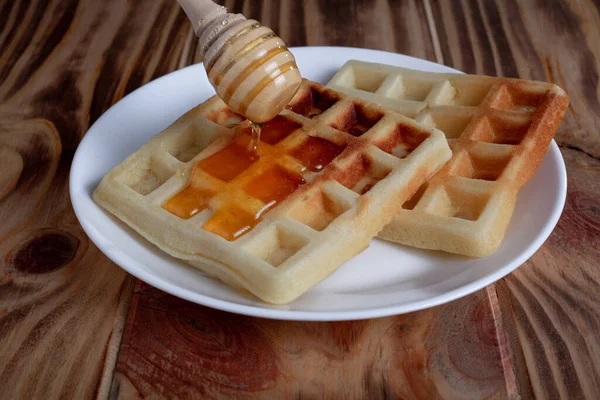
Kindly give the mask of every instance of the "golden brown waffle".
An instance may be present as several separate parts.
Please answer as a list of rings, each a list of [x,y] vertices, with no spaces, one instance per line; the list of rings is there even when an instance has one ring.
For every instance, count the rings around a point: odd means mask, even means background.
[[[249,150],[250,124],[234,113],[216,96],[190,111],[107,174],[93,194],[96,201],[164,251],[195,266],[233,286],[246,289],[264,301],[272,303],[286,303],[294,299],[327,276],[343,263],[367,247],[369,242],[398,211],[403,201],[448,161],[451,153],[442,132],[361,100],[353,99],[315,83],[304,81],[299,91],[286,110],[264,125],[257,156]]]
[[[513,211],[518,191],[535,172],[568,107],[568,95],[557,86],[549,83],[471,75],[431,73],[378,64],[351,60],[347,62],[328,83],[328,87],[368,101],[382,105],[444,132],[453,151],[453,158],[442,170],[420,188],[379,235],[381,238],[416,247],[446,251],[476,257],[488,255],[498,248],[504,236]]]

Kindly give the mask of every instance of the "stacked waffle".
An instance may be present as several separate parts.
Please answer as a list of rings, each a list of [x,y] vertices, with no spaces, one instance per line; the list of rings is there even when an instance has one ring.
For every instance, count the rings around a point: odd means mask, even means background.
[[[283,113],[264,125],[260,142],[254,153],[250,123],[234,113],[216,96],[190,111],[108,173],[94,192],[94,200],[167,253],[203,270],[232,286],[246,289],[264,301],[278,304],[290,302],[330,274],[343,263],[367,247],[369,242],[401,209],[403,204],[451,158],[451,151],[442,132],[368,101],[358,99],[304,80],[298,92]]]
[[[378,64],[350,60],[339,70],[328,84],[330,88],[367,101],[379,104],[415,120],[420,123],[443,131],[453,152],[452,158],[445,167],[420,187],[379,235],[383,239],[421,248],[439,250],[476,257],[488,255],[499,247],[510,221],[518,191],[536,171],[568,107],[568,95],[557,86],[549,83],[471,75],[431,73]]]

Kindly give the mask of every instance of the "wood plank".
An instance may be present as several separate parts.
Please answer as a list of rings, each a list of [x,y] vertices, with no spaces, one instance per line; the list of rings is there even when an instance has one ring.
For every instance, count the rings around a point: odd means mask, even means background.
[[[427,22],[426,11],[422,2],[415,0],[390,1],[384,0],[373,1],[369,0],[307,0],[303,2],[292,0],[277,1],[273,0],[218,1],[226,6],[230,12],[243,13],[246,17],[255,19],[270,27],[290,46],[344,46],[368,48],[403,53],[430,60],[435,60],[435,53]]]
[[[76,221],[67,196],[69,166],[75,148],[89,126],[115,101],[149,80],[195,61],[195,41],[183,13],[174,1],[0,0],[0,53],[0,149],[0,168],[17,154],[23,162],[3,187],[0,205],[0,340],[11,345],[0,347],[0,385],[4,397],[104,397],[112,380],[112,396],[181,394],[185,396],[220,397],[242,393],[254,397],[337,394],[375,398],[533,396],[552,397],[556,394],[588,398],[599,391],[597,324],[593,293],[598,291],[598,187],[598,168],[594,160],[574,151],[564,150],[572,182],[565,216],[546,246],[526,265],[498,285],[499,304],[493,287],[448,305],[405,316],[349,323],[288,323],[236,316],[192,305],[139,283],[131,308],[116,376],[111,380],[120,337],[132,281],[91,244]],[[390,50],[446,63],[466,71],[554,80],[570,92],[573,104],[558,140],[598,156],[598,7],[589,0],[549,2],[464,0],[455,2],[405,0],[401,1],[227,0],[223,4],[275,28],[289,45],[343,45]]]
[[[579,149],[600,159],[600,87],[598,78],[600,70],[600,10],[597,4],[590,0],[558,0],[554,1],[504,0],[487,1],[481,0],[464,0],[452,2],[440,0],[431,0],[436,29],[445,63],[465,72],[550,81],[559,85],[567,91],[572,102],[561,128],[557,133],[556,138],[559,144]]]
[[[596,398],[600,390],[600,343],[597,332],[600,315],[595,306],[600,283],[600,257],[599,236],[600,163],[580,152],[562,148],[568,172],[568,198],[561,220],[546,244],[524,265],[496,285],[506,331],[512,353],[512,364],[519,393],[525,398]],[[440,1],[431,1],[445,63],[471,73],[483,73],[553,81],[566,89],[571,98],[571,105],[557,137],[559,143],[577,148],[600,158],[600,113],[598,75],[600,34],[597,3],[582,1],[531,2],[524,0],[502,1],[463,1],[459,4]]]
[[[496,321],[485,290],[447,305],[407,315],[361,321],[337,322],[289,322],[246,317],[205,308],[165,294],[145,284],[140,284],[134,297],[111,394],[112,398],[308,398],[470,398],[509,397],[503,371],[502,354],[497,336]]]
[[[567,202],[561,219],[545,245],[524,265],[497,284],[507,335],[512,341],[513,361],[521,392],[525,397],[550,398],[595,399],[600,391],[600,313],[598,306],[598,296],[600,285],[600,161],[574,150],[561,149],[567,165],[569,182]]]
[[[111,263],[89,240],[75,218],[68,195],[68,175],[74,150],[91,123],[125,93],[155,77],[177,68],[189,27],[177,4],[169,0],[137,2],[117,1],[5,1],[0,1],[0,150],[0,169],[10,173],[2,177],[0,207],[0,353],[0,398],[91,398],[102,392],[100,383],[105,369],[112,375],[120,341],[119,324],[124,322],[133,282],[122,269]],[[123,314],[120,321],[114,317]]]

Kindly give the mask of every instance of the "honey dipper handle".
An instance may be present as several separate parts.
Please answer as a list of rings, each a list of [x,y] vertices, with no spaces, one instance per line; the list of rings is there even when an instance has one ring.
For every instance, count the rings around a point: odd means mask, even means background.
[[[201,35],[200,29],[200,25],[207,26],[209,22],[217,18],[222,15],[227,13],[225,8],[209,0],[177,0],[185,12],[192,24],[194,31],[198,37]]]

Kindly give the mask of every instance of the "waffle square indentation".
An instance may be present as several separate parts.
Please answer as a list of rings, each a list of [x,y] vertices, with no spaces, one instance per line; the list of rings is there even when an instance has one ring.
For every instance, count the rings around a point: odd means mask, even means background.
[[[422,117],[420,117],[419,121],[442,131],[447,139],[455,139],[461,136],[471,121],[472,119],[472,114],[468,113],[462,113],[454,111],[429,111]]]
[[[152,157],[142,161],[136,166],[136,170],[127,176],[124,183],[129,187],[140,194],[145,196],[151,193],[167,181],[170,176],[172,176],[172,172],[159,161]]]
[[[201,188],[197,188],[192,185],[186,187],[176,195],[163,204],[163,208],[173,214],[183,219],[188,219],[192,217],[207,208],[210,200],[214,195],[215,193],[211,190]]]
[[[395,127],[393,131],[382,140],[375,143],[377,147],[389,154],[391,154],[398,158],[405,158],[430,136],[428,132],[421,129],[417,128],[410,124],[398,123]]]
[[[480,120],[475,128],[472,139],[491,143],[502,144],[519,145],[527,133],[531,124],[531,119],[529,115],[519,115],[513,114],[504,116],[496,115],[490,115]]]
[[[330,223],[350,208],[349,204],[339,201],[321,189],[316,189],[303,195],[301,201],[293,207],[289,214],[290,217],[318,231],[322,231],[330,225]]]
[[[263,124],[261,132],[260,140],[269,144],[274,145],[278,143],[287,137],[296,130],[303,126],[299,123],[283,116],[279,115],[271,120]]]
[[[286,107],[295,113],[308,118],[313,118],[325,112],[326,111],[339,101],[339,96],[331,91],[327,90],[320,90],[314,87],[311,87],[307,96],[303,96],[294,100]]]
[[[484,100],[492,88],[492,82],[474,81],[469,81],[469,78],[464,79],[456,79],[452,83],[456,90],[456,96],[453,102],[454,105],[463,106],[479,106]]]
[[[388,166],[381,165],[365,154],[361,154],[353,160],[349,160],[344,168],[337,171],[333,175],[334,179],[347,188],[352,190],[359,195],[363,195],[373,188],[376,184],[387,176],[392,171]]]
[[[502,86],[499,90],[491,105],[492,107],[500,109],[508,109],[518,111],[530,112],[536,109],[543,101],[546,95],[546,91],[540,91],[537,87],[536,89],[530,88],[524,83],[520,84],[507,84]]]
[[[262,201],[267,207],[271,207],[285,199],[301,185],[305,183],[304,178],[300,175],[295,174],[278,165],[274,165],[261,174],[251,180],[244,188],[245,192],[254,197]]]
[[[359,90],[373,93],[377,91],[387,76],[387,74],[379,71],[375,72],[373,71],[368,74],[354,74],[354,87]]]
[[[305,236],[293,231],[286,227],[281,225],[273,225],[268,227],[265,231],[260,233],[252,242],[252,246],[247,249],[250,253],[262,259],[274,267],[278,267],[293,256],[308,244],[310,240]]]
[[[190,127],[184,132],[180,135],[172,148],[168,149],[168,152],[181,162],[188,162],[201,152],[205,148],[205,144],[201,143],[198,139],[198,136],[195,131],[195,127]]]
[[[254,228],[260,221],[256,216],[239,207],[232,205],[226,205],[215,211],[209,220],[204,224],[203,228],[208,231],[218,235],[229,241],[235,240]]]
[[[494,152],[492,145],[487,144],[488,150],[474,148],[460,153],[451,164],[450,174],[456,176],[460,176],[472,179],[492,181],[499,179],[512,157],[511,152],[501,151]]]
[[[398,76],[391,86],[390,90],[386,94],[388,97],[412,101],[423,102],[427,97],[434,86],[439,80],[437,79],[425,79],[402,76]]]
[[[309,171],[318,172],[323,169],[344,150],[345,145],[340,145],[319,137],[308,136],[299,146],[292,150],[290,154],[302,163]]]
[[[444,217],[451,217],[474,221],[478,220],[486,205],[490,197],[489,193],[472,192],[464,190],[458,187],[448,185],[438,187],[434,194],[434,198],[428,206],[426,211],[427,213]]]
[[[214,154],[198,162],[197,166],[216,178],[226,182],[230,181],[247,169],[257,160],[253,153],[245,146],[236,140]]]
[[[383,117],[383,113],[358,104],[350,103],[345,110],[338,115],[336,119],[329,124],[336,129],[350,134],[358,138],[374,126]]]

